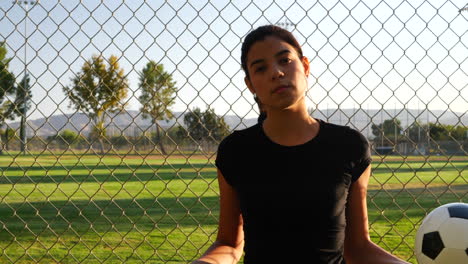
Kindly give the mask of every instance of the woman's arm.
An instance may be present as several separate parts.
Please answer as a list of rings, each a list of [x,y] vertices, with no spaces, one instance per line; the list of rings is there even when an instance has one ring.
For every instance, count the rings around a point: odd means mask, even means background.
[[[352,264],[402,264],[407,262],[399,259],[372,242],[369,235],[368,220],[366,194],[367,196],[367,188],[371,172],[370,165],[363,173],[356,182],[354,182],[351,186],[348,198],[346,212],[347,223],[346,230],[344,254],[347,263]]]
[[[240,209],[238,197],[236,191],[225,181],[224,177],[218,169],[218,179],[220,194],[220,213],[218,231],[216,242],[197,260],[191,264],[205,264],[209,263],[216,264],[233,264],[238,262],[241,257],[243,252],[244,238],[242,217]]]

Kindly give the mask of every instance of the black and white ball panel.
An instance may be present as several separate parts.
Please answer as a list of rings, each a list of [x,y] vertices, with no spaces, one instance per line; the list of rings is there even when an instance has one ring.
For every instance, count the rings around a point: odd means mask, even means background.
[[[445,247],[444,242],[443,242],[439,232],[437,231],[433,231],[435,232],[426,233],[423,235],[422,250],[421,250],[423,254],[432,259],[436,259]]]

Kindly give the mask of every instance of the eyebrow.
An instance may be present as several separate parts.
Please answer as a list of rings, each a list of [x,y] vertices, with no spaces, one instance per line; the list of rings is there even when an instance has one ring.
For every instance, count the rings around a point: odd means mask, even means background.
[[[283,54],[290,53],[291,53],[291,51],[287,49],[283,50],[282,50],[275,54],[275,57],[279,57],[283,55]],[[260,63],[264,61],[264,59],[259,59],[254,61],[250,64],[250,68],[251,67],[256,64]]]

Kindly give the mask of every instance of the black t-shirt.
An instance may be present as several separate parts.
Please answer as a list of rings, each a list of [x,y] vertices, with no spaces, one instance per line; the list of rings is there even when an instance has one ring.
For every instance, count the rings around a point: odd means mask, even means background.
[[[273,263],[338,263],[343,263],[343,248],[346,223],[345,210],[349,187],[363,172],[371,162],[368,142],[362,134],[351,128],[332,124],[319,120],[320,130],[315,138],[301,145],[293,146],[282,146],[272,141],[265,135],[261,123],[246,129],[235,131],[224,139],[219,146],[216,163],[226,180],[238,193],[244,224],[245,244],[244,264]]]

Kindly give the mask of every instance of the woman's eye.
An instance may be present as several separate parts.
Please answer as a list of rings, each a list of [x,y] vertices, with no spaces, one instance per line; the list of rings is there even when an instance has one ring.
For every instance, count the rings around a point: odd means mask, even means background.
[[[283,58],[279,61],[282,63],[286,63],[284,64],[289,63],[291,62],[291,59],[289,58]]]
[[[262,72],[267,68],[264,66],[259,66],[261,67],[257,67],[255,70],[255,72]]]

